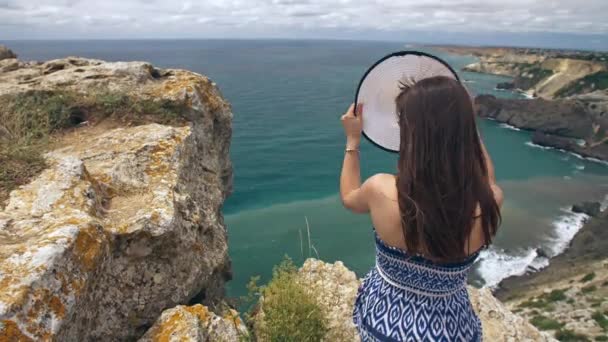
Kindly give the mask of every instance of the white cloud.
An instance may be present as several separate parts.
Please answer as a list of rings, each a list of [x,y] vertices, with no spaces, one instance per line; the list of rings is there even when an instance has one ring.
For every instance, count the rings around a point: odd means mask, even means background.
[[[171,35],[177,37],[187,31],[189,37],[230,36],[249,35],[258,33],[266,36],[295,34],[303,30],[338,29],[364,31],[410,31],[415,30],[461,32],[511,32],[515,33],[536,32],[608,34],[608,0],[573,1],[569,0],[476,0],[341,0],[337,1],[303,0],[210,0],[203,1],[175,0],[34,0],[25,1],[0,0],[0,38],[19,38],[20,32],[44,36],[50,32],[59,37],[121,35],[135,34],[149,37]]]

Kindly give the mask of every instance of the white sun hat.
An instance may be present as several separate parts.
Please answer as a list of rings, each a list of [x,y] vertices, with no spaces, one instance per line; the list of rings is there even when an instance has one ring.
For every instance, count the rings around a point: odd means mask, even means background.
[[[438,76],[445,76],[460,81],[455,71],[442,59],[427,53],[415,51],[399,51],[388,55],[381,59],[368,69],[360,81],[355,98],[355,104],[362,103],[364,107],[363,134],[370,142],[387,151],[394,152],[399,152],[400,140],[400,131],[395,100],[401,91],[400,84],[406,84],[411,85],[423,79]]]

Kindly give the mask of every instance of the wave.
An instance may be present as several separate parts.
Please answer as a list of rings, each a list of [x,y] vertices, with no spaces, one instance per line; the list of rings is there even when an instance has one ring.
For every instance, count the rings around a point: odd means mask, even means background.
[[[563,215],[559,216],[552,224],[555,229],[552,239],[552,243],[548,246],[550,250],[550,256],[553,257],[563,252],[567,247],[576,234],[583,226],[585,222],[589,217],[589,216],[583,213],[573,213],[570,208],[562,208]]]
[[[530,141],[529,141],[524,144],[531,147],[538,148],[546,150],[555,150],[570,154],[582,160],[589,161],[602,164],[604,165],[608,165],[608,161],[606,161],[591,157],[585,157],[581,155],[574,152],[552,147],[539,145],[534,143]]]
[[[608,210],[608,194],[606,194],[604,198],[600,203],[600,211],[604,212],[607,208]]]
[[[558,217],[552,224],[555,229],[545,245],[511,253],[493,246],[488,249],[481,252],[476,270],[484,282],[484,287],[494,288],[504,279],[511,276],[520,276],[531,272],[535,272],[549,265],[550,261],[549,259],[562,253],[567,247],[576,234],[583,226],[588,217],[586,214],[576,213],[567,208],[562,208],[564,214]],[[606,206],[608,206],[608,195],[604,201]],[[539,254],[541,248],[543,253]]]
[[[519,91],[519,93],[527,99],[533,99],[537,98],[535,96],[523,91]]]
[[[500,122],[499,127],[516,131],[521,131],[521,129],[514,126],[510,125],[506,123],[501,123]]]
[[[493,246],[486,250],[482,251],[480,255],[476,270],[484,282],[484,287],[488,287],[492,288],[498,285],[504,279],[511,276],[517,276],[522,275],[531,271],[541,269],[549,264],[548,258],[539,256],[536,249],[529,249],[512,254]]]

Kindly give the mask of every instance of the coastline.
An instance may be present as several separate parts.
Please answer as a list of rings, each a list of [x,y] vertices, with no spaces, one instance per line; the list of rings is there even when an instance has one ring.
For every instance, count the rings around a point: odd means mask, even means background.
[[[596,267],[608,258],[608,211],[606,210],[597,217],[590,217],[576,234],[562,253],[550,259],[549,265],[537,272],[527,273],[523,275],[509,277],[502,280],[493,294],[502,301],[511,301],[519,298],[527,294],[531,291],[537,290],[565,278],[575,277],[593,271],[602,271],[608,273],[608,268]]]

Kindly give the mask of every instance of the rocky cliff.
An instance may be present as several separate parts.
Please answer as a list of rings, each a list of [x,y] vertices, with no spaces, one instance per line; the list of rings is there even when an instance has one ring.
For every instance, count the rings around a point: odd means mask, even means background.
[[[10,58],[0,60],[0,95],[6,103],[21,104],[42,98],[43,108],[32,110],[25,118],[32,119],[43,113],[45,122],[67,113],[63,125],[53,126],[49,140],[35,147],[44,149],[44,170],[13,191],[0,215],[0,340],[56,340],[60,341],[133,339],[142,336],[164,310],[194,300],[215,308],[223,298],[224,282],[230,278],[230,264],[227,252],[227,236],[220,208],[232,188],[232,171],[228,153],[231,135],[231,109],[214,84],[204,76],[184,70],[159,69],[142,62],[108,62],[78,58],[67,58],[43,63],[25,62]],[[33,137],[20,134],[21,121],[14,123],[20,106],[4,106],[3,110],[4,142],[0,147],[7,149]],[[174,126],[154,123],[172,121]],[[166,121],[160,114],[173,118]]]
[[[503,99],[490,95],[481,95],[476,97],[475,102],[478,115],[505,123],[520,128],[535,131],[531,142],[541,145],[552,147],[573,152],[583,156],[603,160],[608,160],[608,120],[607,112],[608,100],[608,92],[597,92],[564,99],[547,100],[539,98],[529,100],[523,99]]]
[[[1,45],[0,46],[0,60],[9,59],[13,59],[17,58],[17,55],[11,50],[5,46]]]
[[[567,51],[535,49],[511,48],[453,48],[442,48],[450,53],[469,54],[478,57],[479,61],[465,67],[463,71],[479,72],[513,77],[513,87],[526,92],[531,95],[547,99],[569,96],[608,88],[608,54],[597,52]]]
[[[599,203],[587,203],[573,207],[573,210],[584,211],[591,215],[583,227],[571,242],[569,248],[562,254],[552,259],[548,267],[542,269],[541,271],[503,280],[495,293],[511,309],[545,330],[550,331],[563,340],[587,341],[593,339],[597,341],[608,339],[608,212],[599,213]]]

